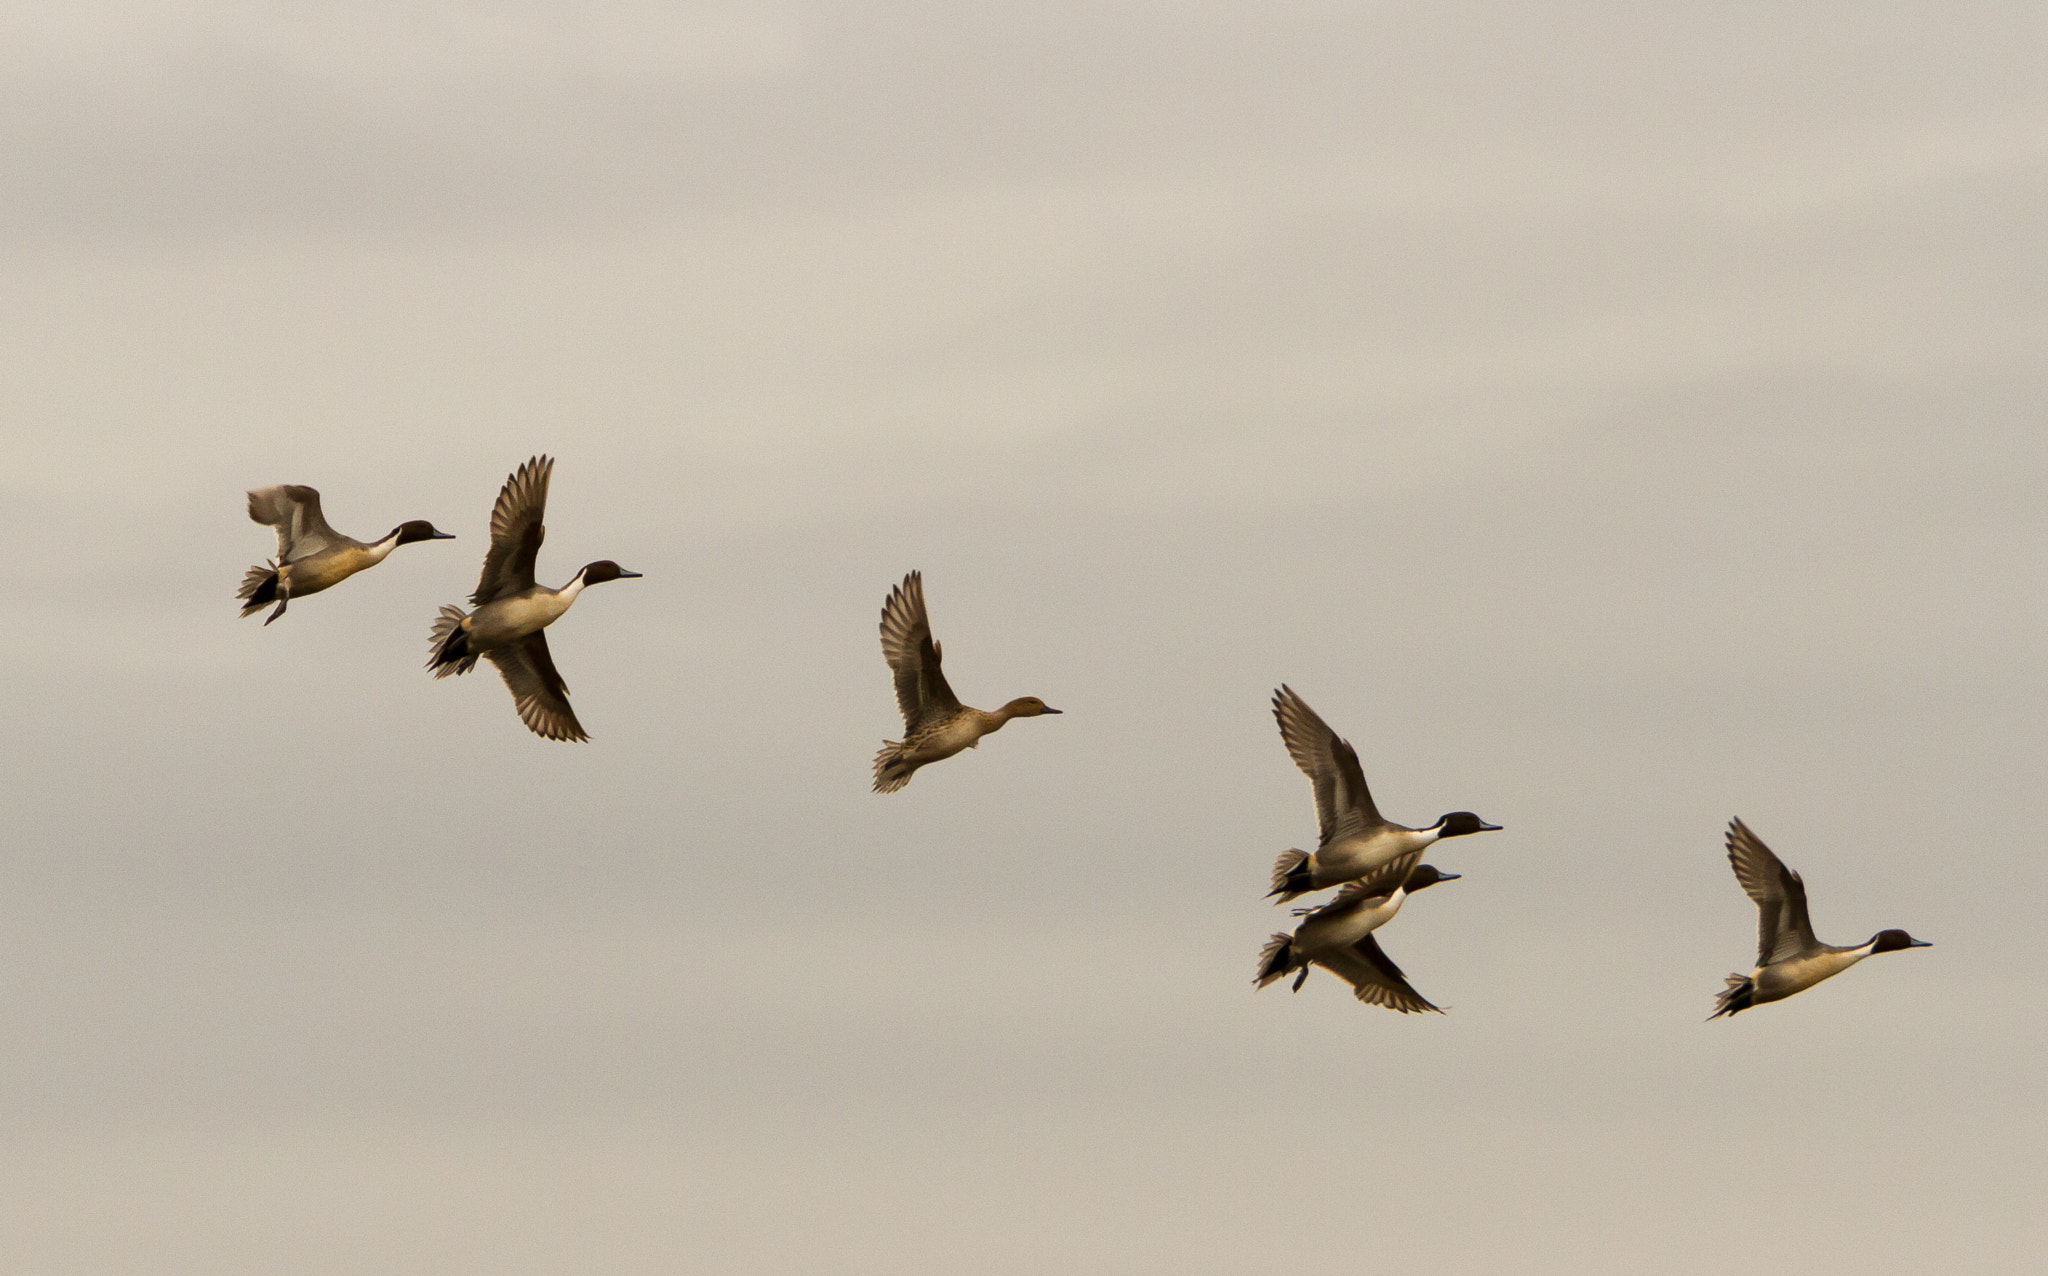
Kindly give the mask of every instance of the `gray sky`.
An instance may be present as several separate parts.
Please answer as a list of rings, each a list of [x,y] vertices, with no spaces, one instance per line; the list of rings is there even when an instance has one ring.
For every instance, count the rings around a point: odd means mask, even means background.
[[[1730,4],[1684,14],[1619,5],[607,5],[116,3],[82,12],[0,2],[0,528],[12,565],[12,715],[0,908],[0,1248],[35,1273],[1234,1273],[1305,1263],[1460,1272],[2033,1271],[2046,1261],[2040,855],[2048,310],[2048,16],[2036,6]],[[1272,856],[1315,835],[1309,789],[1283,753],[1265,699],[1284,679],[1357,745],[1383,810],[1411,824],[1466,807],[1508,827],[1432,857],[1466,878],[1420,898],[1383,939],[1444,1018],[1359,1007],[1330,977],[1253,996],[1254,955],[1286,915],[1260,900]],[[535,451],[558,455],[542,580],[609,556],[647,577],[591,592],[550,636],[591,745],[529,737],[491,674],[435,684],[422,669],[433,610],[472,589],[497,485]],[[1067,714],[1019,724],[886,799],[867,793],[870,756],[898,727],[874,623],[888,585],[920,566],[955,687],[972,704],[1037,693]],[[1723,973],[1749,967],[1756,922],[1718,847],[1738,813],[1806,877],[1824,940],[1905,926],[1937,947],[1879,961],[1784,1005],[1706,1026]],[[366,537],[416,517],[452,530],[262,628],[235,620],[233,586],[273,541],[242,515],[246,487],[315,484],[336,527]]]

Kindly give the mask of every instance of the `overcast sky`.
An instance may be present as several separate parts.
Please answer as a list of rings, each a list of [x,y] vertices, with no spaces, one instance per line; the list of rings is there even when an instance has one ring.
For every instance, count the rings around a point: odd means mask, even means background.
[[[2048,12],[2036,5],[1206,4],[618,4],[127,0],[81,8],[0,0],[0,536],[9,560],[10,733],[0,861],[0,1251],[29,1273],[1239,1273],[1302,1265],[1460,1273],[2039,1271],[2048,965],[2040,946],[2048,369]],[[1411,825],[1470,808],[1507,831],[1443,844],[1432,861],[1466,877],[1420,897],[1381,937],[1443,1018],[1361,1007],[1333,977],[1252,993],[1272,858],[1315,837],[1310,789],[1283,752],[1266,700],[1286,680],[1357,747],[1383,811]],[[549,637],[591,744],[536,740],[491,672],[435,683],[423,668],[434,609],[472,590],[498,485],[534,452],[557,455],[541,579],[604,557],[646,575],[589,591]],[[920,567],[954,687],[973,705],[1039,694],[1065,716],[1020,722],[887,798],[868,793],[873,750],[900,733],[875,623],[889,585]],[[1882,958],[1787,1003],[1705,1025],[1724,974],[1751,966],[1756,920],[1719,847],[1736,814],[1804,874],[1824,941],[1904,926],[1936,947]],[[263,626],[236,618],[233,588],[275,541],[243,514],[246,488],[315,485],[336,528],[369,539],[412,517],[451,530]]]

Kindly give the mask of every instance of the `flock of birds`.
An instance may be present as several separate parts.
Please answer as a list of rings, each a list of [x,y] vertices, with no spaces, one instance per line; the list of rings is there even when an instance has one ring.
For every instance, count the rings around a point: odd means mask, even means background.
[[[1259,955],[1255,984],[1259,989],[1293,974],[1297,992],[1316,965],[1349,982],[1358,1000],[1400,1012],[1442,1011],[1417,993],[1375,937],[1414,893],[1460,876],[1421,862],[1425,850],[1443,839],[1501,829],[1468,811],[1451,812],[1427,828],[1406,828],[1379,815],[1356,752],[1289,686],[1275,692],[1272,706],[1287,753],[1312,783],[1321,836],[1315,852],[1288,850],[1275,863],[1269,895],[1284,903],[1308,893],[1338,888],[1329,903],[1295,910],[1301,920],[1291,933],[1274,934]],[[607,559],[589,563],[559,590],[537,584],[535,576],[553,460],[536,455],[507,478],[492,509],[490,542],[469,611],[445,604],[431,626],[429,668],[437,679],[469,672],[481,657],[497,668],[527,729],[548,740],[586,741],[544,636],[587,586],[640,576]],[[1013,719],[1061,713],[1035,696],[1020,697],[990,712],[962,704],[947,682],[926,608],[921,573],[913,571],[889,593],[881,614],[881,642],[905,725],[903,739],[885,742],[874,761],[874,791],[887,794],[904,788],[918,769],[971,748]],[[1748,975],[1730,974],[1711,1019],[1799,993],[1876,953],[1931,946],[1898,929],[1882,930],[1860,946],[1822,945],[1812,930],[1803,881],[1737,818],[1725,837],[1733,873],[1760,913],[1757,965]],[[327,524],[316,489],[287,484],[248,492],[249,517],[277,531],[275,561],[248,569],[238,594],[244,618],[274,604],[265,626],[281,617],[294,597],[319,593],[384,560],[398,545],[453,537],[424,520],[406,521],[374,543],[340,535]]]

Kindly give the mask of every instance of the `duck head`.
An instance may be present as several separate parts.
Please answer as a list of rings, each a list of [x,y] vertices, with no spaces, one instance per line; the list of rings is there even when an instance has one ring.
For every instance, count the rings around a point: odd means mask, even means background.
[[[586,586],[613,581],[625,578],[640,578],[643,574],[625,569],[612,560],[599,560],[586,565],[578,574]]]
[[[1034,695],[1014,699],[1003,706],[1002,712],[1006,718],[1039,716],[1049,714],[1059,714],[1063,711],[1051,707]]]
[[[1886,929],[1873,937],[1871,950],[1873,954],[1899,950],[1914,947],[1931,947],[1931,942],[1918,940],[1902,929]]]
[[[1503,827],[1488,823],[1473,813],[1466,811],[1448,813],[1441,817],[1436,826],[1440,839],[1486,831],[1498,831]]]
[[[455,539],[454,535],[440,531],[427,520],[412,520],[402,524],[391,533],[399,545],[434,539]]]
[[[1421,864],[1412,870],[1405,883],[1405,892],[1412,894],[1440,882],[1460,879],[1462,875],[1442,872],[1433,865]]]

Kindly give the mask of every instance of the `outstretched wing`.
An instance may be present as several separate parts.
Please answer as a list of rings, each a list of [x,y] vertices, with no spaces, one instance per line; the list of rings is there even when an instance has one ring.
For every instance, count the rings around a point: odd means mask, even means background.
[[[588,739],[568,702],[568,691],[551,658],[544,632],[538,631],[514,644],[490,650],[484,654],[498,670],[511,693],[519,716],[532,732],[547,739],[576,742]]]
[[[941,647],[932,637],[919,571],[912,571],[893,589],[882,610],[880,628],[882,648],[893,675],[896,697],[908,732],[912,733],[931,719],[948,717],[962,707],[941,671]]]
[[[347,541],[328,525],[322,513],[320,496],[316,489],[301,485],[280,485],[248,491],[248,514],[253,521],[271,526],[278,535],[278,560],[282,563],[294,562],[340,546]]]
[[[1442,1011],[1414,990],[1398,967],[1381,950],[1374,934],[1368,934],[1355,945],[1317,959],[1353,986],[1355,995],[1360,1001],[1404,1013]]]
[[[1355,750],[1335,733],[1290,687],[1283,685],[1273,696],[1273,710],[1286,748],[1298,767],[1311,779],[1319,819],[1321,844],[1326,846],[1336,840],[1365,833],[1384,824],[1370,794]]]
[[[1811,926],[1802,878],[1789,868],[1739,819],[1732,820],[1725,839],[1730,865],[1746,893],[1759,908],[1758,966],[1764,966],[1820,948]]]
[[[534,586],[536,557],[545,535],[544,514],[554,460],[538,455],[523,463],[505,482],[493,508],[491,520],[491,541],[476,590],[471,597],[472,606],[479,606]]]

